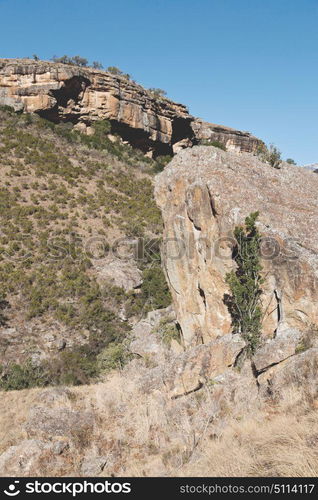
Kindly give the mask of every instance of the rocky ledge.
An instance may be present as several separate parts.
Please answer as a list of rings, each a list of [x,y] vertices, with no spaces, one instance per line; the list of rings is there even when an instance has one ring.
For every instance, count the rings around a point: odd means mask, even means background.
[[[162,97],[157,97],[141,86],[121,76],[90,68],[83,68],[64,64],[26,59],[0,59],[0,104],[12,107],[17,111],[36,113],[56,123],[69,122],[81,130],[90,133],[93,121],[106,119],[110,121],[113,133],[119,134],[125,141],[149,154],[160,155],[172,154],[183,148],[192,146],[204,140],[209,142],[218,141],[225,145],[229,150],[255,152],[262,142],[250,133],[204,122],[191,116],[185,106]]]

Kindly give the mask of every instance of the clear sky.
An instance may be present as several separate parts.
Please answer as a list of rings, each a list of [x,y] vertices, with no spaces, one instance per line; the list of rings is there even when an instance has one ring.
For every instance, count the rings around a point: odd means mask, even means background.
[[[114,65],[131,74],[135,80],[147,87],[158,87],[166,90],[169,97],[187,105],[191,113],[208,121],[250,131],[267,142],[277,144],[285,157],[292,157],[300,164],[318,162],[318,0],[55,0],[0,0],[0,57],[23,57],[37,54],[42,59],[49,59],[54,55],[80,55],[89,59],[101,61],[105,66]]]

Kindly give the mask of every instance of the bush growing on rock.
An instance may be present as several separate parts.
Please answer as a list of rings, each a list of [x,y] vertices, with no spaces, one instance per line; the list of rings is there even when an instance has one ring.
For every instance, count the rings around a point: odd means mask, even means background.
[[[130,354],[125,343],[110,343],[98,356],[98,365],[100,370],[105,371],[109,371],[115,369],[119,369],[123,368],[123,367],[130,357]]]
[[[159,88],[149,88],[149,91],[154,97],[159,98],[165,97],[167,94],[168,93],[164,90]]]
[[[106,71],[112,74],[117,76],[121,76],[127,79],[128,80],[130,80],[130,75],[127,73],[125,73],[117,67],[115,66],[111,66],[107,67]]]
[[[256,212],[246,218],[244,226],[239,226],[235,228],[234,233],[237,244],[234,250],[234,259],[238,267],[226,275],[226,282],[229,286],[232,295],[226,295],[224,299],[232,318],[232,325],[235,333],[240,333],[246,341],[248,345],[248,352],[254,353],[260,342],[262,313],[260,300],[262,293],[262,285],[264,281],[261,273],[262,269],[260,262],[260,234],[255,224],[260,213]]]
[[[227,150],[226,146],[222,143],[218,141],[212,141],[205,139],[200,142],[200,145],[208,146],[212,146],[224,150],[222,151],[227,151]]]
[[[84,67],[87,67],[88,63],[88,60],[78,55],[72,57],[65,55],[60,57],[54,56],[53,55],[52,61],[56,63],[59,63],[72,65]]]
[[[103,67],[102,63],[101,63],[97,61],[93,61],[92,63],[92,67],[95,69],[103,69]]]

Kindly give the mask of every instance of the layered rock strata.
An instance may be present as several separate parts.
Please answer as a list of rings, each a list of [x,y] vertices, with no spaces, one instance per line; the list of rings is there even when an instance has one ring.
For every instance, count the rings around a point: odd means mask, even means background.
[[[188,113],[186,106],[174,102],[166,98],[156,96],[150,91],[122,76],[99,70],[43,61],[35,61],[28,59],[0,59],[0,105],[13,107],[17,111],[36,113],[56,123],[69,122],[84,132],[91,133],[93,121],[106,119],[110,121],[113,134],[119,134],[123,140],[149,154],[160,155],[172,154],[183,148],[198,144],[201,140],[218,141],[237,151],[255,151],[262,142],[248,133],[206,123],[196,119]]]

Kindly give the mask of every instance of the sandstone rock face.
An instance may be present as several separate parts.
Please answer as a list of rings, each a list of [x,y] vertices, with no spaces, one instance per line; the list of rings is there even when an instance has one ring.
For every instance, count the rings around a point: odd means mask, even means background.
[[[282,331],[279,330],[275,338],[269,340],[258,350],[253,358],[254,364],[257,372],[263,371],[272,365],[275,365],[294,355],[301,338],[301,333],[295,329],[290,328]]]
[[[199,121],[189,114],[185,106],[164,98],[158,98],[139,85],[122,77],[98,70],[48,62],[25,59],[0,59],[0,105],[12,106],[16,111],[34,112],[54,122],[71,122],[81,131],[91,132],[91,124],[97,120],[108,119],[111,123],[113,133],[117,133],[125,140],[144,151],[162,155],[169,154],[198,143],[202,139],[218,140],[239,151],[254,151],[261,142],[247,133],[216,126]]]
[[[274,398],[282,398],[287,395],[287,388],[298,391],[300,396],[306,395],[313,401],[317,400],[318,396],[317,374],[318,364],[318,348],[314,347],[300,354],[291,357],[283,362],[278,364],[261,374],[258,378],[258,382],[260,389],[260,395],[263,396],[269,395]]]
[[[228,334],[207,344],[203,344],[187,351],[179,355],[168,368],[164,377],[165,384],[168,385],[170,397],[175,398],[193,392],[201,388],[207,382],[213,382],[213,378],[219,376],[235,363],[237,357],[246,345],[241,336]]]
[[[173,308],[169,307],[164,309],[152,311],[148,313],[146,318],[140,320],[132,329],[132,341],[129,348],[132,353],[142,357],[147,357],[158,358],[159,361],[162,361],[165,351],[165,347],[162,341],[162,339],[158,338],[158,333],[156,332],[162,320],[173,322],[175,318]]]
[[[302,332],[310,325],[318,323],[317,290],[318,266],[318,239],[316,230],[318,207],[317,191],[318,187],[317,175],[301,168],[285,164],[278,170],[264,164],[252,155],[243,153],[239,155],[214,148],[201,146],[181,151],[156,179],[155,196],[164,218],[164,265],[186,346],[204,342],[231,332],[231,319],[224,301],[224,296],[228,291],[224,280],[226,272],[233,267],[232,253],[233,243],[232,232],[235,226],[244,222],[245,217],[256,210],[260,211],[259,228],[264,237],[262,245],[262,261],[266,279],[263,298],[264,322],[263,326],[264,336],[273,337],[278,328],[294,328]]]
[[[261,145],[261,141],[249,133],[250,132],[239,131],[232,128],[205,122],[197,118],[192,124],[192,128],[196,138],[200,141],[212,142],[216,141],[225,145],[228,151],[245,152],[256,152]]]

